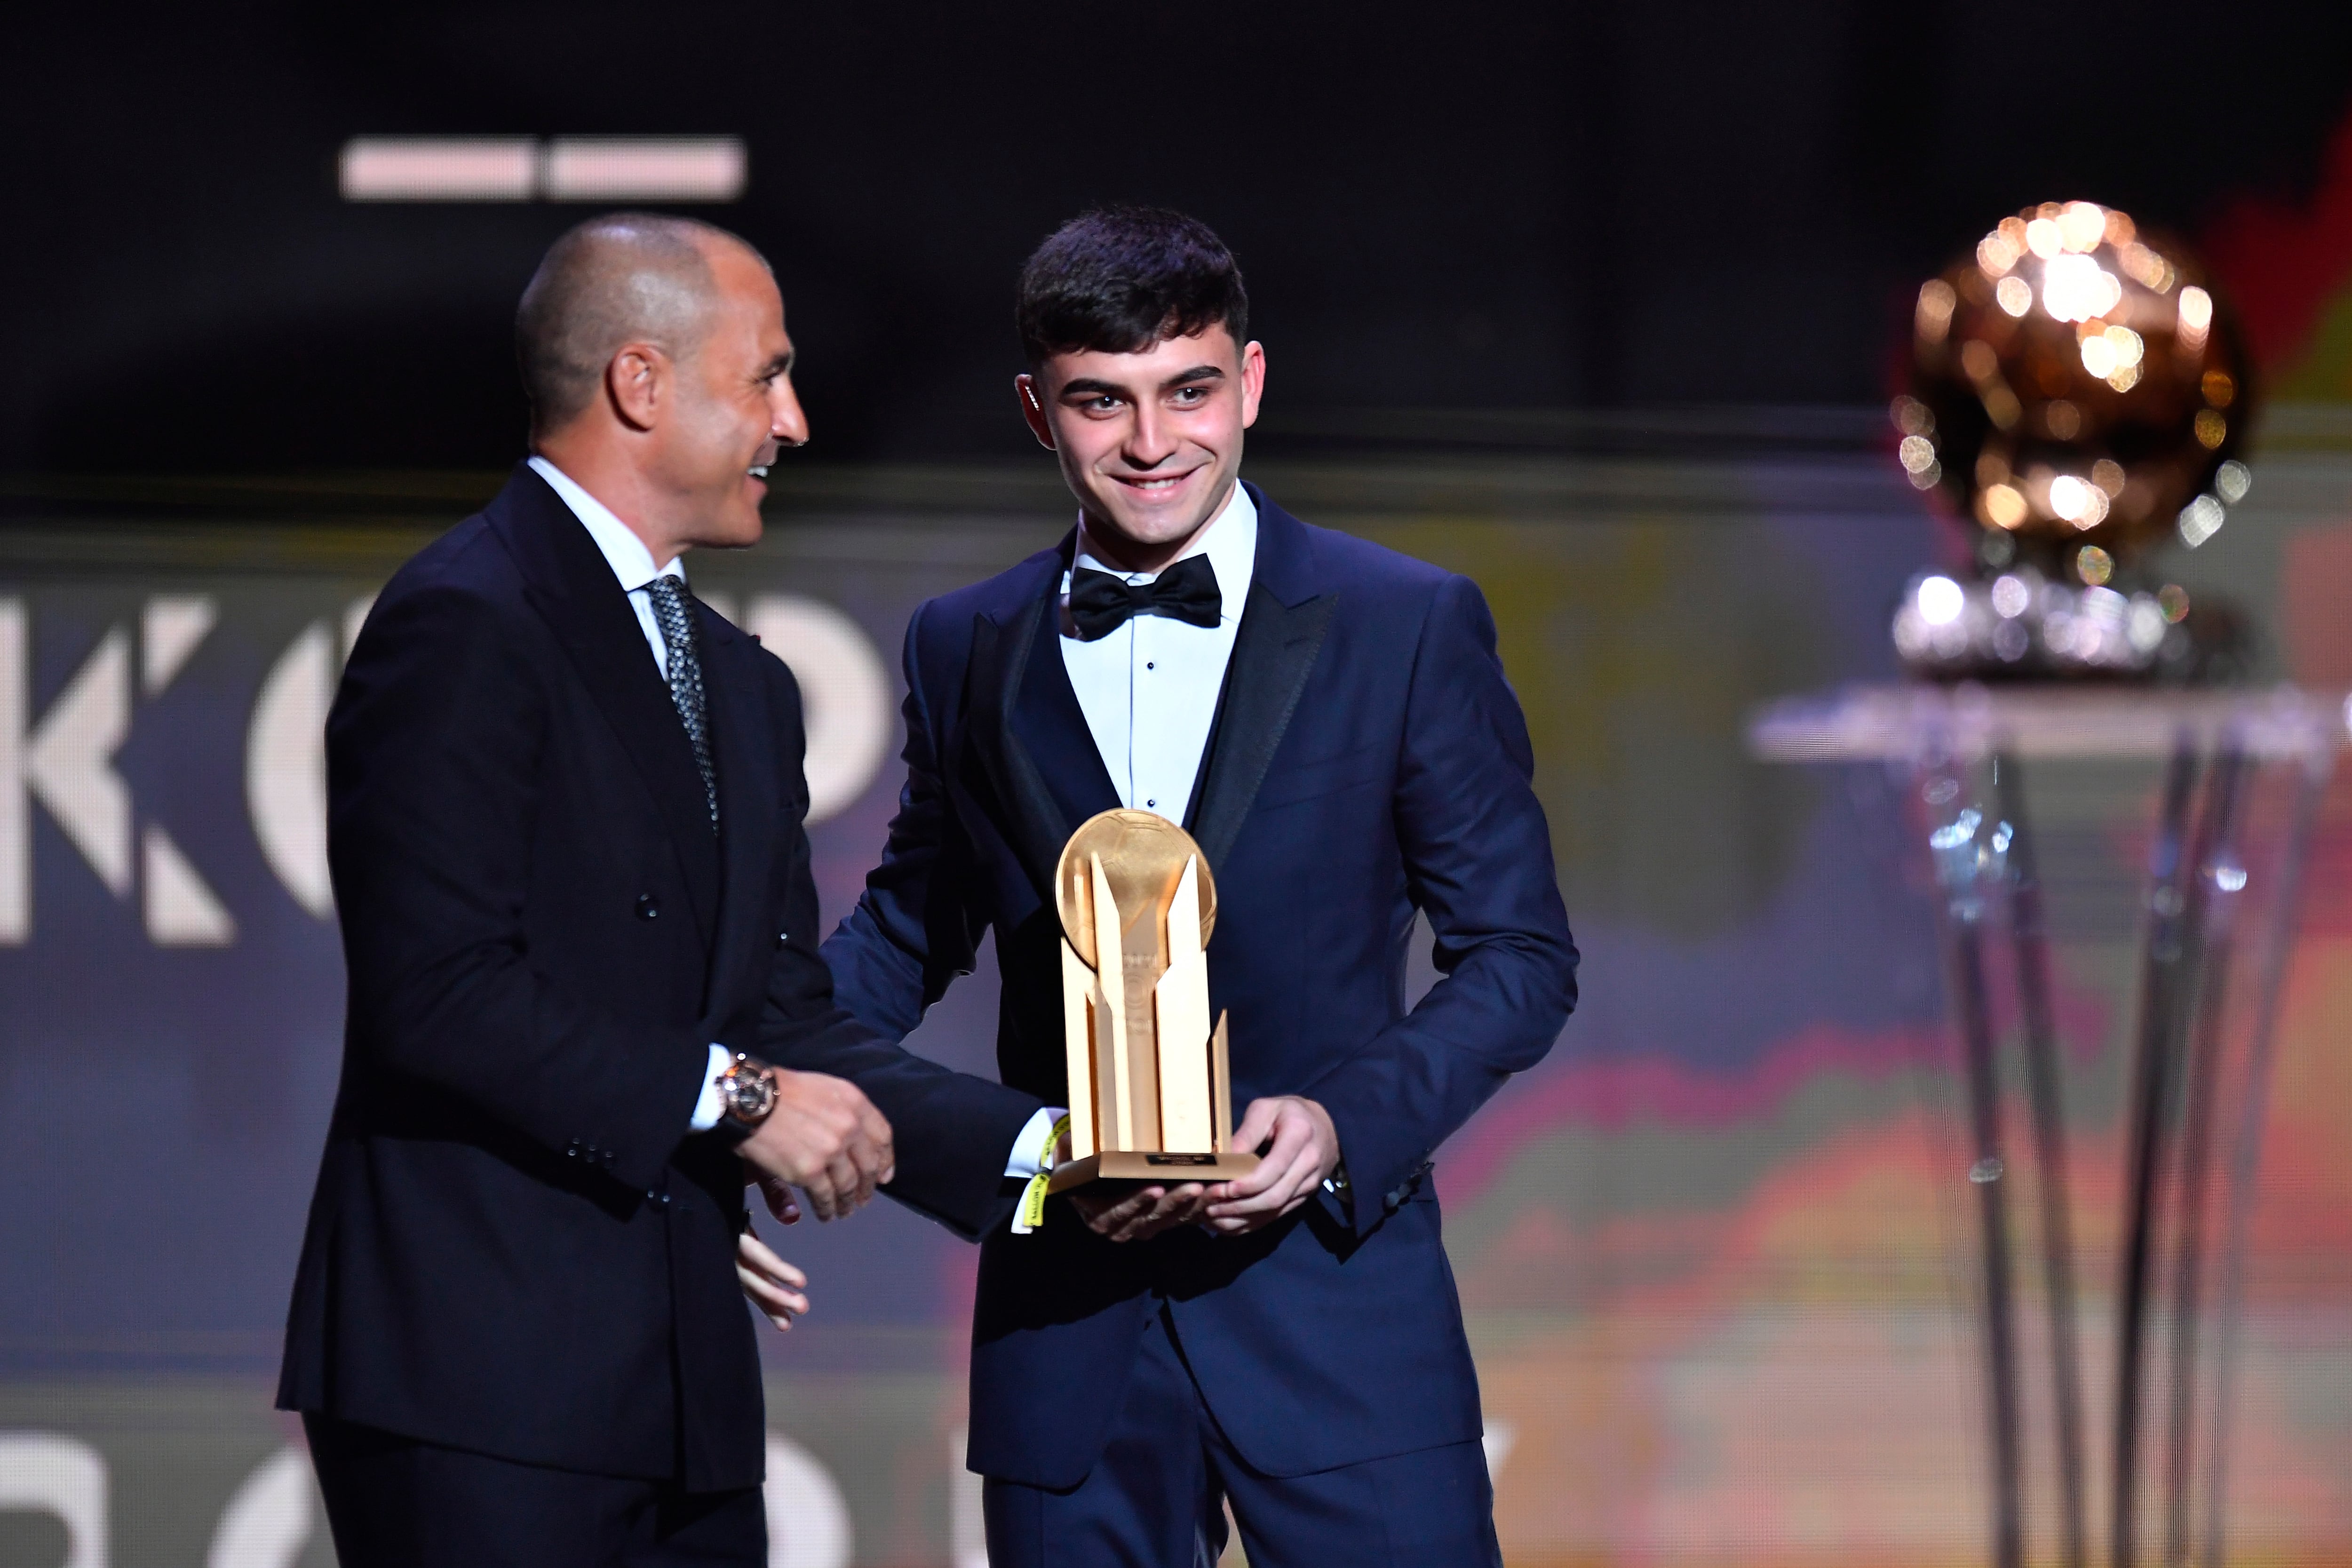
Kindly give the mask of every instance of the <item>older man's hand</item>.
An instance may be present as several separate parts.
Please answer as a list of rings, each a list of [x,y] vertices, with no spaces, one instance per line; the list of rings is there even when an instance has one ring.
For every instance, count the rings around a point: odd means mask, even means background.
[[[854,1083],[830,1075],[770,1068],[777,1091],[774,1109],[738,1150],[742,1158],[764,1175],[799,1188],[806,1196],[810,1209],[820,1222],[844,1216],[870,1201],[876,1187],[895,1177],[895,1156],[889,1123]]]

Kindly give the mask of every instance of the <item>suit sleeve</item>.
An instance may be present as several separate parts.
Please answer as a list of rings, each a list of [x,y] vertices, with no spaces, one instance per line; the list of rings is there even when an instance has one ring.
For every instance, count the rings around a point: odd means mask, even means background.
[[[523,921],[548,712],[543,689],[499,605],[464,589],[428,584],[379,602],[348,664],[329,723],[330,855],[350,975],[351,1001],[367,1047],[365,1066],[430,1085],[550,1149],[593,1162],[635,1189],[649,1186],[686,1131],[708,1063],[708,1046],[687,1032],[624,1022],[569,994],[532,964]]]
[[[939,741],[925,689],[925,644],[929,606],[923,606],[909,623],[903,658],[908,693],[904,702],[906,779],[879,865],[872,871],[857,903],[823,948],[839,999],[860,1020],[890,1040],[903,1039],[956,977],[972,972],[982,930],[962,893],[970,877],[970,856],[947,800]]]
[[[815,930],[819,915],[807,838],[798,801],[790,811],[784,927],[788,937],[776,952],[761,1025],[762,1056],[782,1067],[844,1077],[857,1084],[892,1125],[897,1162],[896,1177],[884,1192],[972,1240],[1009,1214],[1011,1196],[1004,1191],[1006,1153],[1042,1103],[1035,1097],[924,1058],[896,1043],[903,1029],[885,1038],[837,998],[829,963],[837,947],[829,942],[822,953],[795,934]],[[774,666],[787,715],[785,741],[794,779],[800,777],[803,741],[796,686],[780,664]]]
[[[1475,584],[1454,576],[1442,585],[1423,626],[1409,697],[1393,813],[1412,898],[1433,927],[1439,981],[1410,1014],[1305,1091],[1331,1115],[1355,1195],[1349,1217],[1360,1232],[1374,1228],[1388,1212],[1383,1198],[1399,1191],[1512,1073],[1528,1069],[1546,1055],[1575,1002],[1577,958],[1557,883],[1547,821],[1531,786],[1533,760],[1523,715],[1503,675],[1491,616]]]

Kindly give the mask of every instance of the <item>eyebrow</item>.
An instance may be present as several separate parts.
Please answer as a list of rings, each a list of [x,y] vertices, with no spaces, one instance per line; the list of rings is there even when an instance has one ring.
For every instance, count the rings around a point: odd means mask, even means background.
[[[789,372],[796,359],[796,350],[791,350],[772,358],[758,373],[754,379],[766,380]]]
[[[1079,377],[1066,383],[1060,390],[1060,396],[1108,395],[1126,397],[1130,388],[1097,378]],[[1168,390],[1200,381],[1223,378],[1225,372],[1216,364],[1202,364],[1188,369],[1165,379],[1160,384],[1160,390]]]

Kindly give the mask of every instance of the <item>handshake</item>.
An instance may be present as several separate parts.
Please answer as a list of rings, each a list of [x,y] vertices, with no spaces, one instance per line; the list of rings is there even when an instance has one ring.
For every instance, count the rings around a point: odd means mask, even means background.
[[[893,1133],[888,1122],[857,1086],[838,1077],[772,1068],[765,1069],[775,1091],[772,1108],[737,1151],[745,1163],[747,1182],[760,1185],[770,1210],[782,1224],[795,1224],[803,1214],[793,1189],[805,1195],[809,1208],[821,1222],[845,1216],[871,1200],[877,1187],[892,1180],[896,1174]],[[781,1331],[809,1308],[805,1274],[773,1252],[747,1226],[739,1238],[737,1266],[740,1284],[755,1306]]]
[[[1234,1134],[1234,1145],[1260,1152],[1259,1166],[1234,1181],[1214,1184],[1144,1184],[1132,1192],[1072,1192],[1067,1197],[1091,1229],[1115,1242],[1138,1242],[1180,1226],[1201,1226],[1215,1235],[1237,1235],[1257,1230],[1288,1215],[1343,1171],[1337,1132],[1325,1108],[1304,1096],[1274,1096],[1252,1101]],[[856,1084],[830,1075],[765,1068],[775,1091],[772,1108],[738,1151],[747,1164],[746,1181],[760,1185],[772,1214],[787,1226],[803,1217],[796,1187],[820,1222],[845,1216],[864,1205],[896,1174],[892,1129]],[[781,1330],[808,1309],[804,1275],[773,1252],[748,1227],[739,1238],[738,1275],[746,1295]],[[1067,1158],[1067,1138],[1054,1154]]]

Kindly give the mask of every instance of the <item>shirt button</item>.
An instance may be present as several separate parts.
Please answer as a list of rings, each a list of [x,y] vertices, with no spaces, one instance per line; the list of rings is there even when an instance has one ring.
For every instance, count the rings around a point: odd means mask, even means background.
[[[1147,799],[1147,806],[1156,808],[1157,804],[1156,799]]]
[[[1147,661],[1146,669],[1150,670],[1156,669],[1156,661]]]
[[[659,912],[659,902],[653,894],[641,894],[635,902],[635,910],[638,919],[648,921],[657,919]]]

